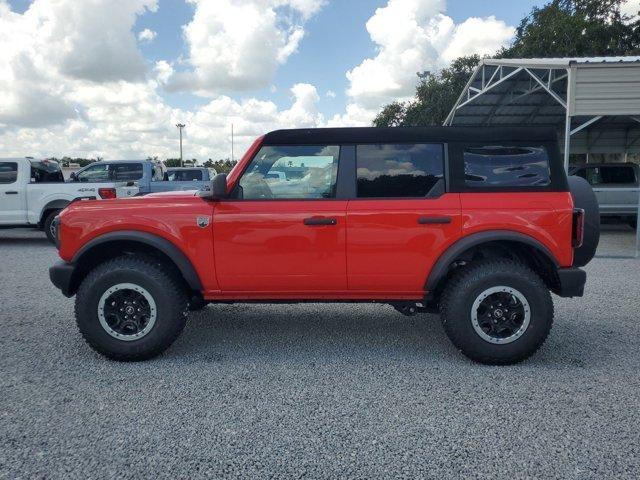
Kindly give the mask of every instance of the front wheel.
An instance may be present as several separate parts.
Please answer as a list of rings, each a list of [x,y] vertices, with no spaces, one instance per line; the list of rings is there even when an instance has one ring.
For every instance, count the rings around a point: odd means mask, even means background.
[[[135,361],[148,359],[160,354],[172,344],[184,328],[188,309],[187,296],[171,270],[152,257],[134,256],[123,256],[104,262],[91,271],[81,284],[76,296],[75,306],[76,322],[83,337],[94,350],[112,359],[124,361]]]
[[[54,244],[56,243],[56,235],[57,235],[54,223],[53,222],[55,218],[62,210],[54,210],[48,213],[43,224],[43,229],[49,241]]]
[[[539,276],[519,262],[499,259],[482,261],[463,268],[452,277],[445,289],[440,304],[443,327],[448,336],[457,348],[474,361],[487,364],[511,364],[524,360],[537,351],[544,342],[552,326],[553,318],[553,303],[548,289]]]

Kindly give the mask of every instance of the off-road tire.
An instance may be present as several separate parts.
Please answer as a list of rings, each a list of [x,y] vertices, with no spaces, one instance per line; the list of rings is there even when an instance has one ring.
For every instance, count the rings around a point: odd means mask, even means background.
[[[177,338],[185,326],[188,309],[188,299],[184,288],[171,269],[152,257],[133,255],[128,255],[109,260],[95,267],[83,280],[76,295],[75,304],[76,322],[82,335],[91,348],[109,358],[120,361],[138,361],[150,359],[165,351]],[[122,283],[129,283],[140,286],[150,294],[156,305],[157,314],[155,323],[149,332],[140,339],[125,341],[114,337],[107,332],[100,323],[98,316],[98,307],[101,296],[113,286]]]
[[[445,287],[440,301],[441,319],[445,332],[453,343],[464,355],[477,362],[487,364],[511,364],[519,362],[531,356],[542,346],[552,328],[554,310],[550,292],[540,277],[526,266],[516,261],[505,259],[488,259],[468,266],[460,267],[459,271],[455,272]],[[517,290],[525,297],[530,307],[530,322],[528,327],[520,337],[509,344],[496,344],[488,342],[477,333],[472,324],[472,308],[475,300],[486,290],[498,286],[506,286]]]
[[[51,226],[55,217],[59,214],[61,210],[53,210],[48,213],[43,224],[43,229],[48,239],[51,243],[56,244],[56,239],[54,234],[51,230]]]

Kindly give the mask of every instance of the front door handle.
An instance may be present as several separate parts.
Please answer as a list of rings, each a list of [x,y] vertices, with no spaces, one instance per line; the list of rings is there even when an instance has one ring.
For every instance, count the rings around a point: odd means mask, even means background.
[[[5,194],[10,195],[16,195],[20,192],[16,191],[6,191]]]
[[[310,217],[303,220],[304,225],[311,226],[331,226],[337,224],[337,219],[328,217]]]
[[[452,222],[452,218],[448,216],[422,216],[418,218],[418,222],[420,225],[443,224],[449,224]]]

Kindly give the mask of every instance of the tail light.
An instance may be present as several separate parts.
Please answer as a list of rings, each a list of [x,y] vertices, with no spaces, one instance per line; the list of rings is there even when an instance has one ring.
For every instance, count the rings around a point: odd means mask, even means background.
[[[115,199],[117,195],[116,194],[116,189],[114,188],[99,188],[98,191],[100,198],[105,199]]]
[[[578,248],[582,246],[584,238],[585,216],[585,210],[577,208],[573,210],[572,240],[572,244],[573,248]]]

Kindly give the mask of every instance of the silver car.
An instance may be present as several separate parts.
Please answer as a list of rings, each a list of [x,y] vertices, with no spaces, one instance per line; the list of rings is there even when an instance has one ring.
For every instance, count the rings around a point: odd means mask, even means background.
[[[633,228],[637,228],[637,218],[640,192],[628,189],[639,188],[640,166],[632,163],[596,163],[592,164],[574,165],[569,173],[586,179],[592,186],[598,200],[601,217],[607,217],[618,218],[628,222]]]

